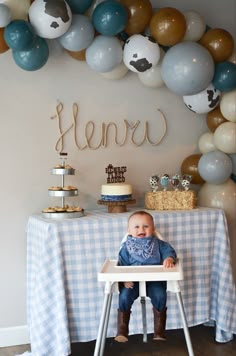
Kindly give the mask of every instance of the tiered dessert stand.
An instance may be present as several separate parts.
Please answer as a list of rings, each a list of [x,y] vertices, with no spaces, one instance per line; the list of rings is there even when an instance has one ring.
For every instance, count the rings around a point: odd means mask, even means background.
[[[84,210],[80,208],[76,209],[76,207],[70,207],[65,203],[66,198],[78,196],[78,189],[75,187],[65,185],[65,176],[70,175],[75,175],[75,169],[65,164],[65,156],[68,154],[61,153],[59,158],[63,158],[63,163],[51,169],[51,175],[57,175],[61,176],[61,186],[52,187],[48,189],[48,195],[51,197],[57,197],[61,199],[61,204],[55,208],[47,208],[42,211],[43,216],[47,218],[59,219],[70,218],[76,218],[84,216]]]

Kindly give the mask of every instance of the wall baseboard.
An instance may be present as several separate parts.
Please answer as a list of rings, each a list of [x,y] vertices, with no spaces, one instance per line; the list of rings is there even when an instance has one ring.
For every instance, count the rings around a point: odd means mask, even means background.
[[[0,347],[7,347],[11,346],[29,344],[30,342],[28,329],[27,325],[23,325],[23,326],[12,327],[4,328],[0,328]]]

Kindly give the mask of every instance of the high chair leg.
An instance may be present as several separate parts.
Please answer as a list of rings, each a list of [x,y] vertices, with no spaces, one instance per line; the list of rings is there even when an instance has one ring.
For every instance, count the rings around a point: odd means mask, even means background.
[[[146,343],[147,341],[147,328],[146,311],[146,301],[145,297],[142,296],[140,299],[142,310],[142,314],[143,330],[143,342]]]

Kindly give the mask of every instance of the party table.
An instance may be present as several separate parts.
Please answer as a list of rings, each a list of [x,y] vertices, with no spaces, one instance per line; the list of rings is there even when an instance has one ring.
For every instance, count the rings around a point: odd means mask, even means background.
[[[39,215],[30,216],[27,225],[27,310],[32,356],[65,356],[70,354],[70,345],[74,342],[90,341],[96,339],[102,309],[104,294],[104,285],[96,279],[105,258],[116,259],[121,241],[126,233],[128,216],[132,211],[137,210],[132,208],[127,212],[115,214],[100,210],[88,211],[82,218],[58,220],[46,219]],[[153,215],[156,227],[166,241],[172,244],[181,260],[184,274],[184,280],[180,281],[183,301],[189,327],[211,321],[215,322],[215,337],[217,342],[226,342],[231,340],[236,332],[236,290],[230,260],[230,246],[226,219],[223,210],[210,208],[197,208],[189,211],[147,211]],[[177,302],[173,293],[168,293],[167,305],[168,309],[166,328],[171,329],[182,328],[182,323],[178,310]],[[140,304],[137,300],[133,305],[130,323],[130,334],[137,334],[142,333],[142,316]],[[107,336],[112,337],[116,335],[116,320],[118,301],[118,294],[113,297]],[[153,333],[153,321],[152,312],[149,299],[147,301],[147,333]]]

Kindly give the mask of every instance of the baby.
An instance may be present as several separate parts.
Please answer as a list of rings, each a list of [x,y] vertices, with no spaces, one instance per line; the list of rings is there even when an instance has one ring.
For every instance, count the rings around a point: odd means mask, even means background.
[[[128,236],[126,240],[122,245],[119,254],[118,264],[127,266],[130,265],[162,265],[167,268],[173,267],[176,261],[176,252],[170,244],[158,238],[156,234],[153,217],[147,211],[136,211],[128,218]],[[139,297],[139,282],[125,282],[120,284],[119,303],[117,326],[117,335],[115,339],[118,342],[124,342],[128,341],[129,322],[132,304]],[[166,288],[166,281],[152,281],[146,283],[146,294],[151,300],[153,306],[154,320],[154,340],[165,340],[166,309],[166,301],[167,297]]]

